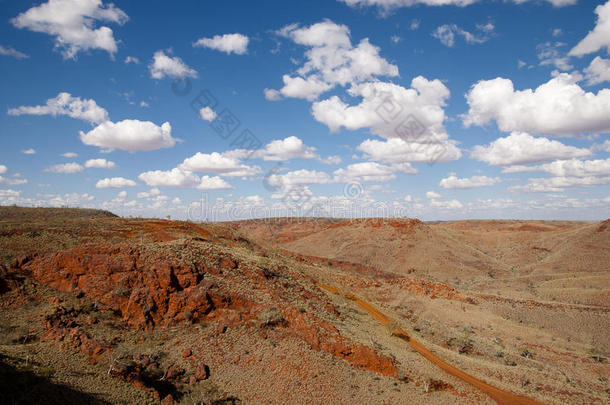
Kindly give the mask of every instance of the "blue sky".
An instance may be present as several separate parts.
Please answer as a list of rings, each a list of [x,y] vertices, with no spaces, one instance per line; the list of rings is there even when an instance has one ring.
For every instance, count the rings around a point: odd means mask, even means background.
[[[0,0],[0,79],[3,91],[0,95],[0,204],[99,207],[124,215],[203,219],[228,219],[278,215],[409,216],[428,220],[474,218],[606,219],[609,215],[610,199],[610,1],[558,0],[374,0],[181,2],[139,1],[55,0],[43,2]],[[239,126],[228,134],[227,118],[239,120]],[[179,95],[172,87],[191,90]]]

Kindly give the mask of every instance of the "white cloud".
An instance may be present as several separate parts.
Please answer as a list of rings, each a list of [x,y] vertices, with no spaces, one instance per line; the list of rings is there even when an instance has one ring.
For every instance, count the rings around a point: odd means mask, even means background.
[[[140,106],[144,108],[148,108],[150,107],[149,103],[145,101],[141,101],[140,104]]]
[[[566,188],[581,187],[585,187],[610,184],[610,176],[605,176],[601,177],[597,176],[589,176],[587,177],[561,177],[539,178],[530,178],[528,184],[521,186],[516,186],[508,188],[512,191],[539,192],[562,192]]]
[[[286,97],[300,98],[312,101],[318,98],[319,95],[331,89],[333,85],[322,81],[317,76],[313,75],[306,78],[298,77],[292,77],[289,75],[283,75],[284,86],[280,89],[280,94]]]
[[[193,46],[198,47],[205,47],[224,52],[228,54],[233,53],[240,55],[247,53],[247,48],[249,41],[249,37],[238,33],[234,33],[232,34],[216,35],[211,38],[201,38],[194,43]]]
[[[155,187],[149,190],[149,192],[141,192],[137,194],[137,197],[140,198],[148,198],[160,195],[161,193],[160,189],[159,189]]]
[[[559,160],[546,164],[534,166],[517,166],[517,168],[513,170],[509,168],[508,172],[527,172],[540,171],[548,173],[556,177],[573,177],[610,176],[610,159],[601,160],[585,160],[572,159],[568,160]]]
[[[85,166],[87,168],[97,168],[108,169],[112,169],[116,168],[116,164],[103,158],[98,158],[100,159],[91,159],[86,161]]]
[[[606,152],[610,153],[610,140],[607,140],[601,144],[595,145],[594,145],[592,149],[597,150],[602,150]]]
[[[61,156],[67,158],[74,158],[78,156],[78,154],[76,153],[71,152],[67,152],[60,155]]]
[[[518,171],[522,172],[529,171],[541,171],[549,174],[553,177],[545,178],[530,178],[527,184],[522,186],[516,186],[509,188],[514,191],[539,192],[559,192],[571,187],[581,187],[610,184],[610,159],[600,160],[582,160],[573,159],[569,160],[561,160],[537,166],[523,167],[519,167]]]
[[[135,181],[121,177],[116,177],[112,178],[106,178],[99,180],[96,184],[96,188],[116,188],[133,187],[137,185]]]
[[[418,5],[437,6],[455,6],[464,7],[475,3],[481,0],[338,0],[352,7],[376,6],[385,13],[397,8],[404,7],[410,7]],[[561,7],[576,4],[578,0],[544,0],[556,7]],[[533,0],[512,0],[514,3],[519,4]]]
[[[454,209],[458,209],[463,208],[463,204],[459,201],[454,199],[452,200],[433,200],[430,202],[430,206],[441,209],[448,209],[446,210]]]
[[[508,136],[503,138],[499,138],[486,146],[477,145],[473,149],[470,155],[471,158],[496,166],[517,165],[577,157],[584,157],[592,155],[591,150],[566,145],[558,141],[542,137],[534,137],[526,133],[513,132]]]
[[[129,63],[138,64],[140,63],[140,61],[137,57],[127,56],[124,61],[125,64],[131,64]]]
[[[396,177],[394,173],[398,169],[374,162],[364,162],[349,165],[345,168],[338,169],[333,173],[335,181],[340,182],[388,182]],[[411,166],[405,166],[403,171],[408,170]],[[416,173],[415,169],[412,168],[412,174]]]
[[[168,171],[162,171],[160,170],[145,172],[139,175],[139,179],[146,183],[148,186],[167,187],[196,188],[204,190],[219,189],[228,189],[233,187],[218,176],[213,177],[205,176],[201,178],[193,173],[179,168],[175,168]]]
[[[153,60],[149,66],[149,71],[152,79],[162,79],[165,77],[176,78],[193,77],[197,77],[197,72],[186,64],[178,57],[167,56],[163,50],[159,50],[154,53]]]
[[[61,92],[54,98],[48,99],[45,105],[31,106],[22,106],[15,108],[8,109],[8,115],[50,115],[54,116],[61,115],[66,115],[72,118],[84,120],[93,123],[99,123],[108,120],[108,114],[106,110],[96,104],[95,100],[89,99],[82,99],[79,97],[74,97],[70,94],[66,92]]]
[[[61,164],[54,165],[44,169],[45,172],[58,173],[71,174],[84,171],[84,167],[76,162],[69,163]]]
[[[587,34],[587,36],[576,45],[569,53],[570,56],[578,56],[578,57],[598,51],[605,47],[607,52],[610,53],[610,1],[607,1],[605,4],[596,6],[595,12],[598,16],[595,28]]]
[[[375,140],[367,139],[356,148],[365,153],[365,158],[385,163],[396,164],[407,162],[424,162],[428,163],[441,162],[446,162],[459,159],[462,154],[460,150],[453,141],[444,140],[439,142],[423,140],[420,142],[408,142],[399,138],[393,138],[386,140]]]
[[[444,45],[448,47],[453,47],[455,43],[455,39],[457,35],[461,36],[469,44],[478,44],[486,42],[489,38],[488,34],[491,34],[495,28],[493,24],[490,23],[486,24],[478,24],[477,29],[483,32],[483,35],[474,34],[461,28],[455,24],[446,24],[438,27],[433,31],[432,36],[438,39]]]
[[[403,145],[403,150],[411,149],[419,152],[419,157],[411,156],[420,161],[424,160],[425,156],[438,158],[443,154],[448,161],[459,156],[459,152],[447,134],[443,124],[446,117],[443,108],[450,92],[440,80],[431,80],[418,76],[412,80],[410,89],[392,83],[372,82],[353,86],[348,92],[353,97],[361,97],[362,101],[356,105],[349,105],[336,96],[314,103],[312,110],[315,119],[327,125],[332,132],[344,127],[350,131],[368,127],[372,133],[386,139],[399,138],[409,145],[405,145],[398,141],[393,141],[393,146]],[[372,148],[365,151],[371,154],[375,153]],[[381,148],[381,144],[375,146]]]
[[[96,146],[105,150],[109,150],[118,149],[132,152],[141,151],[147,151],[164,148],[169,148],[174,146],[177,140],[171,136],[171,126],[168,121],[159,126],[149,121],[129,120],[124,120],[116,123],[109,121],[103,123],[86,133],[80,130],[80,139],[84,144],[89,145]]]
[[[260,167],[254,166],[249,166],[242,163],[237,158],[216,152],[208,154],[199,152],[194,155],[186,159],[179,165],[179,169],[190,172],[215,173],[225,177],[245,177],[255,175],[261,173]]]
[[[101,0],[50,0],[45,3],[31,8],[10,20],[16,28],[25,28],[37,32],[45,33],[55,37],[55,47],[61,49],[64,58],[74,58],[79,51],[94,49],[104,50],[112,56],[117,50],[117,45],[111,28],[104,26],[95,29],[96,21],[104,21],[122,25],[128,20],[128,16],[121,10],[117,8],[112,4],[104,5]]]
[[[569,62],[569,57],[560,49],[567,44],[560,42],[546,42],[538,45],[536,48],[538,52],[537,56],[540,61],[540,66],[546,66],[551,65],[563,71],[571,70],[573,67]]]
[[[304,185],[321,184],[327,184],[333,182],[333,180],[327,173],[313,170],[300,169],[302,170],[293,171],[283,174],[276,173],[272,174],[265,179],[272,186],[286,190],[292,190]]]
[[[606,81],[610,81],[610,59],[604,59],[598,56],[590,63],[590,65],[584,69],[585,76],[588,85],[594,85],[599,84]]]
[[[442,198],[442,195],[436,192],[432,191],[428,191],[427,193],[426,191],[426,198],[431,199],[437,199]]]
[[[7,171],[8,170],[6,166],[4,165],[0,165],[0,174],[5,174]]]
[[[9,47],[5,47],[1,45],[0,46],[0,55],[9,56],[13,57],[17,59],[25,59],[30,57],[28,55],[14,49],[15,48]]]
[[[127,198],[127,191],[123,190],[118,193],[116,198],[120,200],[123,200]]]
[[[201,180],[199,184],[196,188],[200,190],[209,190],[228,189],[232,189],[233,187],[223,179],[217,176],[211,177],[206,175],[201,177]]]
[[[267,100],[272,101],[277,101],[281,99],[281,94],[278,90],[266,88],[264,90],[264,95]]]
[[[337,156],[333,156],[326,158],[322,158],[316,153],[316,149],[317,148],[305,145],[301,139],[295,136],[290,136],[281,140],[274,140],[269,143],[262,149],[254,153],[251,157],[257,157],[267,161],[285,161],[298,158],[303,159],[315,159],[324,163],[335,164],[340,163],[341,159]]]
[[[277,33],[293,40],[297,44],[310,48],[305,53],[306,61],[297,71],[298,76],[283,75],[284,87],[279,91],[283,96],[302,98],[313,100],[323,93],[338,85],[344,86],[372,79],[377,76],[398,76],[398,68],[379,56],[379,48],[372,45],[366,37],[355,47],[351,44],[349,27],[340,25],[328,20],[305,27],[300,27],[295,24],[284,27]],[[277,93],[267,93],[272,97],[277,97]]]
[[[492,178],[485,176],[475,176],[468,178],[458,178],[455,173],[451,173],[448,177],[441,180],[439,184],[441,188],[450,189],[463,189],[483,187],[487,186],[491,186],[501,181],[499,178]]]
[[[610,132],[610,89],[602,89],[596,94],[585,91],[576,83],[580,76],[562,73],[535,89],[527,89],[520,91],[515,91],[511,80],[502,78],[480,81],[473,85],[466,97],[470,107],[469,111],[463,118],[466,126],[477,125],[484,125],[495,119],[500,130],[507,132],[515,131],[554,135],[571,135],[581,133],[603,133]]]
[[[22,151],[23,154],[31,155],[36,154],[36,153],[35,149],[31,148],[23,150]]]
[[[390,38],[391,41],[396,44],[401,41],[401,37],[397,35],[392,35]]]
[[[26,184],[28,181],[25,179],[18,179],[20,178],[14,179],[8,178],[1,176],[0,177],[0,185],[17,185]],[[5,190],[0,190],[0,192],[4,191]]]
[[[142,173],[137,177],[148,185],[148,186],[179,187],[189,188],[194,187],[200,182],[200,178],[191,172],[179,169],[180,168],[175,168],[169,171],[156,170]]]
[[[199,114],[202,119],[210,122],[215,120],[217,118],[217,114],[214,110],[209,107],[204,107],[200,109]]]

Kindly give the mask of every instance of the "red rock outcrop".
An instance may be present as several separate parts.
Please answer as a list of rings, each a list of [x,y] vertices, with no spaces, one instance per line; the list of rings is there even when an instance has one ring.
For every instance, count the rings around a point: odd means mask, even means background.
[[[195,321],[212,317],[217,309],[239,309],[240,314],[247,314],[253,305],[249,300],[234,292],[230,296],[220,289],[214,281],[204,279],[205,274],[218,274],[224,270],[233,269],[236,265],[234,261],[224,258],[217,262],[212,258],[201,257],[194,261],[189,262],[169,249],[149,250],[143,251],[141,247],[131,247],[127,245],[108,245],[104,246],[80,246],[64,252],[40,256],[22,265],[21,269],[31,272],[37,280],[59,290],[77,295],[83,293],[115,311],[131,326],[139,328],[151,328],[157,325],[167,325],[184,320]]]

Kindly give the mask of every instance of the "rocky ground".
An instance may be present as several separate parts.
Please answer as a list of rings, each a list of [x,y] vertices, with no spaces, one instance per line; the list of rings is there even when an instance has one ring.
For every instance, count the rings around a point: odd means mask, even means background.
[[[610,315],[607,223],[470,223],[426,224],[412,219],[387,222],[323,220],[198,224],[175,221],[118,218],[104,211],[0,208],[0,403],[8,403],[272,403],[496,403],[502,399],[441,365],[437,359],[505,394],[503,403],[606,403],[610,398],[609,334]],[[588,291],[589,283],[600,287]]]

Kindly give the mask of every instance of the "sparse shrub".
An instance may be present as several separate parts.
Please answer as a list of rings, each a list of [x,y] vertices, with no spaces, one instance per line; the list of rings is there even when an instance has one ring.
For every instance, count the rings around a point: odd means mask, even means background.
[[[592,356],[593,357],[591,358],[600,363],[602,363],[606,360],[604,359],[602,350],[597,347],[593,347],[590,351]]]
[[[284,324],[286,321],[281,312],[276,308],[271,308],[264,311],[259,314],[258,318],[260,322],[261,327],[270,327]]]
[[[471,339],[470,338],[470,334],[466,333],[461,338],[457,339],[455,343],[459,353],[462,354],[468,354],[472,352],[473,348],[473,343]]]
[[[114,291],[114,295],[116,296],[125,298],[130,296],[131,292],[127,287],[122,284],[121,283]]]
[[[520,355],[525,358],[531,359],[533,358],[533,354],[526,348],[520,351]]]

